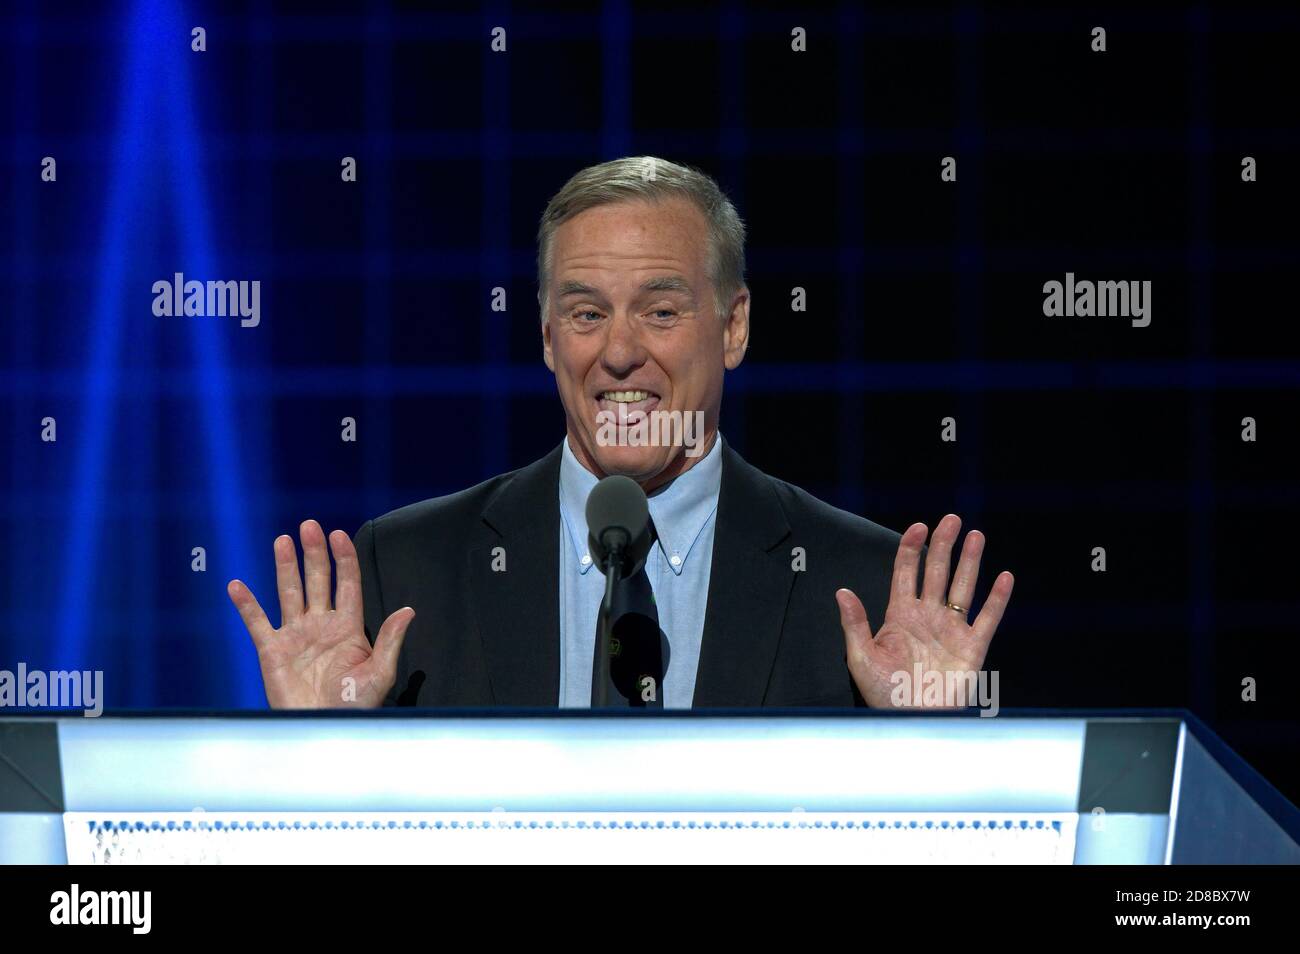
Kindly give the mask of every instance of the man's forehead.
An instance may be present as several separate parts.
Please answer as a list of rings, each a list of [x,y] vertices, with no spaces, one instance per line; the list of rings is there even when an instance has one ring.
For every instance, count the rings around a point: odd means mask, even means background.
[[[555,232],[552,252],[555,269],[593,268],[624,269],[635,266],[682,270],[696,266],[704,255],[707,245],[707,224],[698,209],[686,199],[672,198],[657,202],[633,201],[602,205],[585,210],[564,223]]]

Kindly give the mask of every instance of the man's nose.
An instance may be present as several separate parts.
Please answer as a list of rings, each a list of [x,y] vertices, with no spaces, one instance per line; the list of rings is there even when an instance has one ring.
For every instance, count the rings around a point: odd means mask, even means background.
[[[639,321],[633,316],[626,314],[616,314],[607,326],[606,338],[601,355],[602,364],[612,376],[623,376],[644,363],[646,354],[642,339],[642,329]]]

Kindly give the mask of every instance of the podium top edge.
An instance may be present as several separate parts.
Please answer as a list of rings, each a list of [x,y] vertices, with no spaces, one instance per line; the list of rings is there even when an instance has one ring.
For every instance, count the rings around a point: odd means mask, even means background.
[[[640,710],[538,707],[477,707],[439,708],[388,707],[375,709],[328,709],[132,708],[104,709],[98,716],[88,715],[79,709],[0,709],[0,722],[12,720],[57,721],[71,719],[156,719],[160,720],[199,719],[408,719],[479,720],[488,719],[599,719],[603,718],[680,719],[818,719],[831,718],[900,719],[962,719],[981,718],[979,708],[949,711],[939,710],[896,710],[861,708],[732,708]],[[1001,708],[993,719],[1133,719],[1188,722],[1200,726],[1200,721],[1187,709],[1149,708],[1101,709],[1033,708]]]

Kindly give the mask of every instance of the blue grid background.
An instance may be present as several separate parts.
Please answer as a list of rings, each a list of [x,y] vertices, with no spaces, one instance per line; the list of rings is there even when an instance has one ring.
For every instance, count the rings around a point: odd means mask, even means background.
[[[7,449],[0,526],[0,667],[103,669],[110,706],[264,706],[254,652],[223,590],[236,575],[274,605],[271,540],[309,515],[350,532],[371,516],[529,462],[559,442],[563,418],[539,350],[532,233],[545,200],[579,167],[613,156],[649,153],[699,165],[719,178],[749,224],[755,337],[745,366],[728,378],[722,432],[756,465],[894,528],[954,511],[990,535],[984,585],[1004,566],[1017,572],[1016,596],[990,656],[1006,706],[1189,706],[1295,799],[1299,611],[1288,532],[1299,514],[1294,460],[1300,366],[1293,332],[1300,156],[1294,106],[1300,14],[1267,5],[963,5],[947,8],[608,2],[420,8],[375,4],[346,14],[268,3],[179,4],[156,0],[110,6],[12,2],[0,14],[3,227],[0,231],[0,445]],[[1153,323],[1042,317],[1042,283],[1070,271],[1082,278],[1152,280]],[[189,278],[262,281],[262,324],[152,316],[152,283],[179,270]],[[939,182],[939,159],[958,157],[958,182]],[[938,441],[940,418],[958,419],[957,443]],[[1243,155],[1258,159],[1259,182],[1240,181]],[[57,158],[58,182],[40,182],[41,157]],[[359,441],[339,441],[342,417],[357,418]],[[357,158],[358,182],[340,181],[341,157]],[[1108,572],[1090,571],[1092,547],[1107,547]],[[1258,419],[1259,441],[1240,441],[1242,417]],[[792,26],[808,30],[808,52],[790,51]],[[790,312],[792,287],[807,289],[808,312]],[[1108,52],[1088,50],[1096,25],[1108,29]],[[507,288],[508,312],[489,309],[492,287]],[[58,442],[39,440],[43,417],[57,418]],[[190,51],[191,27],[207,29],[207,52]],[[489,51],[494,26],[507,29],[507,53]],[[190,571],[192,547],[207,548],[207,572]],[[1259,701],[1241,701],[1244,677],[1258,679]]]

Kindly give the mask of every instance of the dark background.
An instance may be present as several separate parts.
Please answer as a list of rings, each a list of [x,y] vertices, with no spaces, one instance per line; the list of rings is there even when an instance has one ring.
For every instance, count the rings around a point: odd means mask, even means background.
[[[1300,12],[1263,5],[966,5],[947,7],[617,3],[415,7],[377,4],[349,14],[262,3],[17,4],[0,13],[1,392],[0,667],[103,669],[109,706],[264,706],[254,651],[224,591],[231,576],[248,580],[276,620],[270,541],[309,516],[352,533],[366,518],[530,462],[561,440],[562,412],[540,354],[532,237],[544,202],[577,169],[605,158],[647,153],[697,165],[719,178],[748,224],[754,335],[746,364],[728,378],[722,432],[755,465],[894,529],[956,511],[990,537],[980,593],[1002,567],[1017,573],[1015,595],[986,665],[1000,671],[1002,706],[1178,706],[1193,709],[1295,800],[1300,798],[1294,685],[1300,674],[1293,534],[1300,514],[1294,459],[1300,366],[1295,343]],[[153,317],[151,284],[178,270],[189,278],[262,281],[262,321]],[[1113,318],[1044,318],[1042,285],[1072,270],[1079,279],[1153,281],[1151,326]],[[207,53],[190,52],[190,27],[207,28]],[[958,182],[940,182],[940,159],[958,158]],[[359,182],[340,181],[341,157],[357,158]],[[489,310],[492,287],[508,289],[508,313]],[[359,441],[340,441],[341,417],[357,418]],[[957,418],[958,442],[939,441],[942,417]],[[507,53],[489,51],[492,27],[507,28]],[[40,181],[40,159],[57,158],[58,182]],[[1092,27],[1107,28],[1107,53],[1090,52]],[[1259,182],[1240,181],[1244,155],[1257,159]],[[792,27],[808,30],[808,52],[790,51]],[[58,419],[57,443],[39,440],[44,416]],[[791,313],[792,287],[807,289],[808,312]],[[1258,442],[1239,439],[1244,416],[1258,420]],[[1091,572],[1092,547],[1106,547],[1108,571]],[[207,548],[207,572],[191,571],[193,546]],[[1258,702],[1241,701],[1244,677],[1258,680]]]

